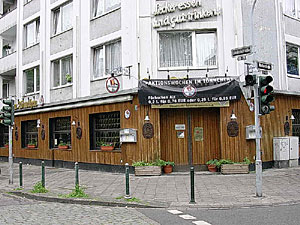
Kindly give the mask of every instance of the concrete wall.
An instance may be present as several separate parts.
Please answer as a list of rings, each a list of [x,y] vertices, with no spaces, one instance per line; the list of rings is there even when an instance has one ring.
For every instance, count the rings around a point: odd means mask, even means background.
[[[69,49],[73,47],[73,29],[67,31],[57,35],[53,37],[51,37],[50,44],[50,54],[52,55],[59,52]]]
[[[41,45],[37,44],[35,45],[23,50],[23,61],[22,59],[23,65],[24,65],[34,62],[40,59],[40,46]]]
[[[50,93],[51,98],[50,99],[51,102],[57,102],[65,100],[68,100],[73,98],[73,95],[72,86],[67,86],[69,87],[66,87],[54,89],[51,90]]]
[[[25,19],[36,13],[40,11],[40,0],[33,0],[28,3],[24,5],[23,12],[23,19]]]

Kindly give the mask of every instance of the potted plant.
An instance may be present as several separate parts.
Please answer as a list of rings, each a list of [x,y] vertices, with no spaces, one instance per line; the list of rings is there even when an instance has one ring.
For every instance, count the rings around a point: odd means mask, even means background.
[[[8,148],[9,147],[9,143],[7,141],[4,145],[5,148]]]
[[[34,140],[30,140],[27,145],[27,148],[34,149],[32,148],[36,148],[36,142]]]
[[[67,143],[61,141],[58,146],[59,149],[68,149],[69,147]]]
[[[163,160],[158,160],[154,162],[145,162],[143,161],[135,162],[131,165],[135,167],[135,175],[138,176],[160,176],[161,174],[161,166],[163,166]]]
[[[103,151],[112,151],[114,148],[114,143],[110,142],[110,143],[101,142],[101,148],[99,148]]]
[[[210,171],[211,172],[217,172],[217,167],[218,169],[217,165],[218,161],[217,159],[213,159],[206,162],[209,172]]]
[[[11,49],[11,46],[8,44],[4,45],[3,48],[4,50],[8,50]]]
[[[164,162],[163,168],[165,174],[166,173],[167,174],[172,173],[173,169],[173,168],[175,165],[175,163],[171,161],[168,161]]]
[[[70,83],[72,82],[72,77],[68,72],[65,76],[67,82]]]

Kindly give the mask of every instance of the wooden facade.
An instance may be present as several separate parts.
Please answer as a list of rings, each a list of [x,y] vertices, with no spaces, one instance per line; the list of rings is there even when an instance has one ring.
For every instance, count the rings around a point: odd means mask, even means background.
[[[248,157],[253,163],[255,154],[255,140],[246,140],[246,126],[254,124],[254,113],[250,111],[248,106],[244,98],[239,101],[230,102],[230,107],[210,108],[176,109],[155,109],[150,106],[139,105],[136,94],[132,101],[102,105],[77,108],[72,109],[16,116],[15,121],[13,141],[13,153],[15,158],[24,158],[75,162],[117,165],[124,165],[127,161],[130,165],[135,161],[153,161],[159,158],[170,161],[174,161],[176,165],[188,165],[188,136],[187,113],[191,112],[192,142],[192,163],[196,165],[203,164],[207,161],[214,158],[222,159],[230,159],[234,161],[242,161],[244,157]],[[133,128],[137,129],[137,143],[123,143],[120,150],[107,152],[90,149],[89,114],[120,111],[121,117],[121,128]],[[261,117],[261,124],[263,132],[261,147],[263,153],[262,158],[263,162],[273,161],[273,137],[284,136],[284,124],[286,120],[286,116],[290,117],[292,109],[300,109],[300,97],[283,95],[277,95],[275,103],[276,110],[270,114]],[[82,129],[82,139],[76,138],[76,126],[71,126],[71,130],[72,148],[67,150],[53,149],[49,149],[49,119],[57,117],[71,116],[71,121],[80,121],[80,126]],[[21,148],[21,121],[34,120],[40,119],[40,124],[44,126],[45,132],[45,140],[41,140],[41,126],[38,130],[38,149]],[[236,114],[239,127],[239,132],[237,137],[229,137],[227,133],[227,123],[229,122],[232,111]],[[144,119],[147,113],[154,128],[154,137],[150,139],[144,139],[142,129],[145,122]],[[185,124],[184,137],[179,139],[175,128],[175,124]],[[194,135],[195,127],[203,129],[203,140],[196,140]],[[0,148],[0,156],[8,156],[8,148]],[[131,113],[130,118],[126,119],[123,112],[128,109]],[[18,132],[18,140],[16,140],[15,134],[16,129]]]

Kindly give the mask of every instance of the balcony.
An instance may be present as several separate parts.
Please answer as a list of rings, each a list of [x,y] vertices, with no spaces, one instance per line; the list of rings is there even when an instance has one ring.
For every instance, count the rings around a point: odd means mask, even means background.
[[[1,58],[0,59],[0,75],[6,74],[9,75],[15,74],[16,66],[17,55],[16,52],[12,52],[12,53],[5,56]],[[13,74],[10,74],[11,73]]]
[[[5,14],[1,15],[0,16],[0,33],[2,33],[7,30],[14,26],[16,26],[17,20],[17,12],[16,8],[12,8],[11,10],[6,12]]]

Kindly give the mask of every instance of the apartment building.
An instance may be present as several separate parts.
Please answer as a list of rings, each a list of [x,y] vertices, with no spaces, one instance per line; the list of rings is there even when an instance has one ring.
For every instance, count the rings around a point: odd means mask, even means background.
[[[231,56],[231,50],[238,47],[252,45],[250,15],[252,1],[234,0],[129,0],[72,0],[0,0],[0,45],[2,49],[0,61],[0,97],[15,99],[15,121],[13,133],[13,152],[16,160],[35,162],[43,160],[52,165],[67,166],[77,161],[83,165],[109,170],[121,168],[127,161],[130,165],[133,161],[152,161],[159,158],[174,161],[179,169],[191,164],[201,167],[206,161],[215,158],[228,158],[239,162],[245,157],[253,159],[255,152],[255,140],[246,138],[246,127],[254,123],[254,114],[251,110],[248,90],[241,86],[254,55],[249,55],[246,60],[239,61]],[[272,166],[273,160],[272,138],[276,136],[283,136],[288,132],[284,130],[285,121],[290,123],[289,134],[299,136],[300,112],[299,93],[299,64],[300,28],[300,4],[298,0],[258,1],[254,13],[253,39],[256,60],[272,63],[275,92],[275,111],[261,118],[263,133],[262,142],[263,160],[266,165]],[[8,155],[6,144],[8,137],[8,127],[0,126],[0,156],[5,160]],[[233,114],[237,117],[233,134],[227,130]],[[162,97],[152,96],[151,90],[158,93],[162,91]],[[179,101],[174,93],[183,93]],[[104,150],[103,146],[111,146],[110,150]],[[291,121],[291,114],[297,119]]]

